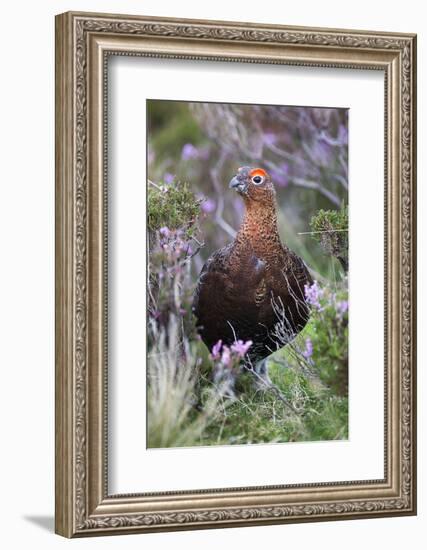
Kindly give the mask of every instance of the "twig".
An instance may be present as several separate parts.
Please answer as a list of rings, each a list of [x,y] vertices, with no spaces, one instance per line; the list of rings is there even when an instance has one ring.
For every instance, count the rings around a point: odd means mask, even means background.
[[[162,191],[162,190],[161,186],[160,186],[152,181],[148,179],[147,180],[148,184],[149,184],[153,186],[157,189],[161,191]]]
[[[196,243],[199,247],[203,247],[205,244],[204,242],[200,242],[193,234],[191,238],[196,242]]]
[[[346,229],[332,229],[328,230],[317,231],[305,232],[299,232],[296,234],[300,235],[319,234],[324,233],[343,232],[347,232],[350,230]]]
[[[272,382],[268,382],[261,376],[255,370],[251,364],[251,367],[249,368],[246,367],[248,371],[252,373],[257,379],[265,387],[265,391],[270,391],[276,395],[292,412],[298,416],[301,414],[285,397],[280,390],[280,389],[275,386]]]
[[[339,181],[346,191],[347,189],[348,191],[348,183],[346,178],[339,174],[332,174],[332,177]]]
[[[234,239],[237,233],[222,217],[217,217],[215,221],[219,224],[222,229]]]

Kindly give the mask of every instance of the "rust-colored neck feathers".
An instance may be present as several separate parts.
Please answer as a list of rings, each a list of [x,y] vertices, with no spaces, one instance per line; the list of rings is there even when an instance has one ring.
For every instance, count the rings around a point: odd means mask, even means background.
[[[245,215],[241,226],[236,237],[236,244],[239,249],[249,244],[257,256],[261,259],[268,260],[278,256],[276,255],[282,251],[282,247],[277,226],[276,202],[272,199],[271,201],[265,202],[250,200],[245,201],[246,209]]]

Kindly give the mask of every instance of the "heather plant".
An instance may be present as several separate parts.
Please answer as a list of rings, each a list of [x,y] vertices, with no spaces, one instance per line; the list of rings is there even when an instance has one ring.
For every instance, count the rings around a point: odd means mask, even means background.
[[[305,290],[307,299],[312,308],[311,322],[306,333],[302,355],[309,365],[318,375],[320,379],[338,395],[346,396],[348,391],[348,293],[346,287],[346,281],[334,290],[329,286],[320,286],[316,280],[311,286],[307,286]]]
[[[307,378],[316,378],[336,395],[347,396],[348,382],[348,300],[347,282],[346,278],[333,287],[329,284],[321,284],[316,280],[310,285],[305,286],[306,301],[311,307],[310,321],[302,332],[284,348],[287,358],[291,358],[291,363]],[[275,310],[278,319],[275,336],[280,340],[285,333],[283,327],[286,322],[283,318],[283,310],[276,306]],[[283,336],[282,343],[286,343],[286,336]]]
[[[224,344],[220,339],[213,347],[210,356],[212,363],[212,371],[214,384],[221,387],[226,394],[231,397],[235,397],[234,388],[235,381],[242,370],[242,364],[249,349],[252,345],[252,341],[249,340],[245,342],[241,340],[237,340],[229,346]]]
[[[193,251],[191,242],[185,238],[185,233],[181,230],[172,230],[165,226],[153,235],[151,247],[149,265],[148,308],[149,316],[162,326],[167,326],[170,316],[174,315],[179,318],[183,318],[189,315],[193,286],[190,276],[190,262]]]
[[[191,238],[196,231],[196,223],[200,210],[200,200],[196,198],[193,192],[188,184],[174,179],[166,178],[166,183],[161,184],[157,184],[150,180],[148,183],[148,190],[147,194],[148,208],[147,222],[149,232],[152,233],[166,227],[173,231],[180,230],[186,238]]]
[[[206,380],[202,389],[200,383],[202,375],[200,367],[202,359],[198,347],[199,342],[195,329],[191,309],[194,281],[191,276],[191,261],[201,244],[197,239],[197,220],[200,210],[200,203],[186,185],[171,181],[167,186],[150,183],[148,198],[148,217],[149,239],[147,341],[148,345],[147,368],[147,443],[149,447],[178,447],[198,444],[202,433],[224,407],[221,403],[221,380],[216,388]]]
[[[348,206],[344,206],[339,210],[325,210],[321,209],[316,215],[312,217],[310,224],[312,230],[311,234],[321,245],[326,253],[337,258],[347,274],[348,270],[348,231],[349,227],[348,216]]]
[[[180,318],[184,333],[189,337],[194,333],[194,325],[191,315],[191,304],[194,285],[191,275],[191,259],[197,252],[201,245],[196,236],[198,231],[197,220],[200,210],[200,202],[189,189],[188,185],[177,182],[172,182],[168,185],[157,185],[150,181],[148,196],[149,259],[148,268],[148,312],[151,319],[155,320],[158,325],[167,326],[171,315]]]

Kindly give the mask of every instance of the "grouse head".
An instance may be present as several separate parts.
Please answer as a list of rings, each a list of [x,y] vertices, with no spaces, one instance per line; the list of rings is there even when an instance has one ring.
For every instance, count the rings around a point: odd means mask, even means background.
[[[239,168],[237,173],[230,182],[229,187],[235,189],[243,198],[246,203],[250,203],[253,201],[270,204],[274,201],[275,191],[270,175],[263,168],[253,168],[246,166]]]

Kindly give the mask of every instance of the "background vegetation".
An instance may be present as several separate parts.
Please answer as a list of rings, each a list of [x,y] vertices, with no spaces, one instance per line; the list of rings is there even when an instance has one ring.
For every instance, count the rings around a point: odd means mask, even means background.
[[[149,244],[148,381],[148,445],[154,447],[343,439],[348,437],[348,295],[347,288],[348,248],[347,175],[348,135],[347,110],[341,109],[235,105],[148,101],[148,222]],[[233,239],[243,214],[242,199],[227,187],[229,181],[241,165],[262,166],[270,172],[276,185],[279,216],[279,230],[283,241],[306,260],[317,282],[306,292],[312,307],[311,321],[295,341],[270,357],[269,375],[293,407],[288,406],[274,395],[255,391],[246,376],[239,377],[240,392],[234,400],[227,399],[211,376],[214,363],[226,360],[237,368],[242,356],[232,350],[216,355],[207,350],[195,331],[191,308],[192,295],[199,271],[210,254]]]

